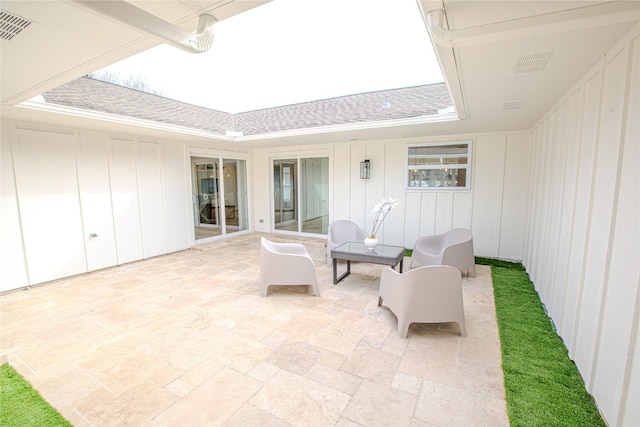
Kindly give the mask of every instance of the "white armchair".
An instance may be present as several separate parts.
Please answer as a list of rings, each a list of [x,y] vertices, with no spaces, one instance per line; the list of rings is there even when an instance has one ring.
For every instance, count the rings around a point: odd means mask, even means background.
[[[304,285],[309,287],[310,292],[314,295],[321,296],[317,282],[315,266],[304,245],[296,243],[278,243],[270,241],[263,237],[261,240],[261,265],[260,269],[261,283],[261,295],[266,298],[268,287],[272,285]]]
[[[327,242],[327,266],[331,267],[332,265],[331,250],[348,241],[359,242],[363,242],[366,237],[368,236],[366,232],[353,222],[349,220],[336,220],[331,222],[328,229]]]
[[[411,259],[419,264],[419,266],[434,265],[448,265],[458,268],[464,274],[472,273],[475,277],[475,260],[473,246],[473,237],[471,231],[463,228],[457,228],[448,232],[436,235],[419,237],[415,243]]]
[[[406,338],[410,323],[429,323],[458,322],[462,336],[466,336],[463,301],[461,272],[452,266],[423,266],[400,274],[388,266],[382,270],[380,282],[378,306],[385,304],[396,316],[398,321],[397,330],[401,338]]]

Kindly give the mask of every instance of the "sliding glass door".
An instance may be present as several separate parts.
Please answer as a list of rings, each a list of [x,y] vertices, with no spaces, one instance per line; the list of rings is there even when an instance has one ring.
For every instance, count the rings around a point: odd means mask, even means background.
[[[246,160],[202,157],[192,157],[192,163],[194,226],[195,240],[199,241],[226,234],[248,229]]]
[[[273,165],[274,181],[274,222],[276,230],[298,231],[298,210],[296,198],[297,192],[297,164],[296,160],[276,160]]]
[[[273,217],[274,230],[288,232],[300,232],[314,234],[326,234],[328,227],[328,157],[313,157],[312,158],[278,159],[273,160]]]

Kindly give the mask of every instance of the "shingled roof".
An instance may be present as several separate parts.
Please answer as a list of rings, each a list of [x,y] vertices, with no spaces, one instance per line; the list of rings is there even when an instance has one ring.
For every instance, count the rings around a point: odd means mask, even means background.
[[[187,127],[223,135],[227,132],[240,132],[244,135],[256,135],[281,131],[347,124],[437,115],[440,110],[450,108],[453,104],[445,84],[441,83],[358,94],[233,114],[197,106],[86,77],[82,77],[43,94],[45,101],[49,103],[131,117]],[[381,108],[385,100],[390,104],[390,108]]]

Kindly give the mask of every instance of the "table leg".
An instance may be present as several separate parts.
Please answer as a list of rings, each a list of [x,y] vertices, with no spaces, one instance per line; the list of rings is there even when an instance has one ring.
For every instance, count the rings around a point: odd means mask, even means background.
[[[333,281],[334,285],[350,274],[350,260],[347,260],[347,271],[344,273],[339,277],[337,277],[337,261],[334,257],[333,262]]]
[[[400,260],[400,265],[399,272],[402,273],[403,273],[403,259]]]

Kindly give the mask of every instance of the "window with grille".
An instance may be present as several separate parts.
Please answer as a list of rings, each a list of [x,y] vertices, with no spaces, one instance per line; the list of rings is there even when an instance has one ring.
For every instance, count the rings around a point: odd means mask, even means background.
[[[407,189],[470,189],[471,165],[471,141],[456,141],[454,142],[446,142],[414,144],[408,146],[407,155]]]

